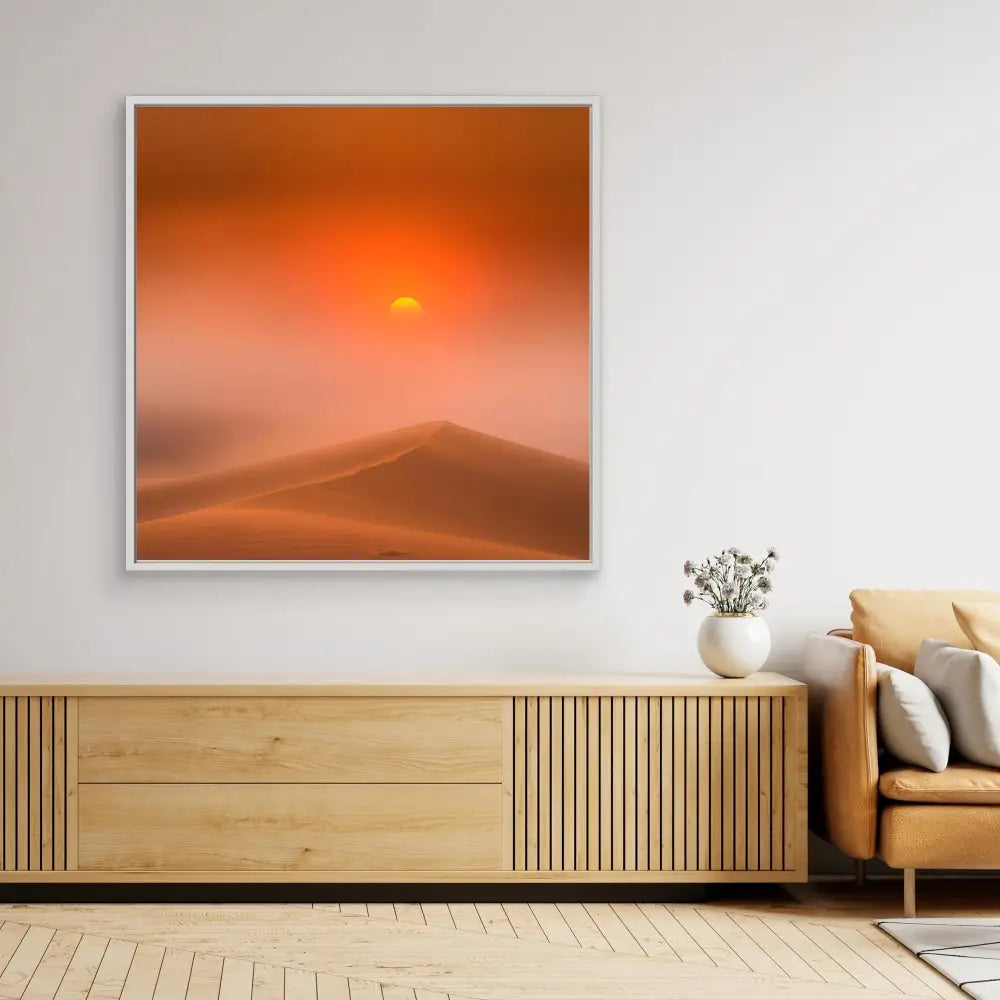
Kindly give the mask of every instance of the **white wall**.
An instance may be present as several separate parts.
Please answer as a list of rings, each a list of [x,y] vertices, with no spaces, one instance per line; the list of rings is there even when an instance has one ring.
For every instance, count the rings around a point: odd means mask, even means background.
[[[806,631],[844,623],[852,585],[996,587],[998,297],[1000,6],[995,0],[676,0],[368,0],[352,3],[323,0],[4,0],[0,5],[0,443],[0,671],[39,678],[320,678],[389,672],[475,674],[495,667],[681,671],[694,669],[693,638],[701,613],[681,606],[681,563],[723,545],[778,546],[783,554],[771,613],[778,667],[793,667]],[[603,569],[596,575],[289,574],[123,574],[123,97],[127,94],[599,94],[603,100]]]

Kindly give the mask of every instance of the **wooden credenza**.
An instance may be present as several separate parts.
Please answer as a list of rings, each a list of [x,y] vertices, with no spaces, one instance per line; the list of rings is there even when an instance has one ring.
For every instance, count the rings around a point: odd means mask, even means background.
[[[615,882],[804,881],[807,877],[805,686],[781,676],[759,674],[742,681],[678,677],[517,678],[495,683],[374,683],[315,686],[207,685],[2,685],[3,843],[0,882],[482,882],[543,881]]]

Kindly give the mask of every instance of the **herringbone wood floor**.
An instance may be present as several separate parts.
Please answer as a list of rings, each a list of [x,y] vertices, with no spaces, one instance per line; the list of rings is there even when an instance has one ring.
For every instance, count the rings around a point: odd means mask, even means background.
[[[795,898],[764,886],[740,898],[700,905],[648,903],[546,903],[206,905],[0,905],[0,997],[21,1000],[449,1000],[624,1000],[800,998],[955,998],[961,993],[869,923],[873,918],[898,912],[898,886],[882,886],[862,892],[851,886],[808,887]],[[998,895],[988,887],[964,886],[942,899],[940,887],[929,892],[927,915],[943,911],[955,915],[992,912],[985,901]]]

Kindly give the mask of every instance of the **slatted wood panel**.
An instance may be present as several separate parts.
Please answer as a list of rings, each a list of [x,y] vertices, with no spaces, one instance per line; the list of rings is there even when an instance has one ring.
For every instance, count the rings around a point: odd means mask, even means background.
[[[3,789],[0,864],[1,871],[66,871],[75,868],[73,849],[76,840],[74,803],[76,791],[75,772],[75,699],[51,696],[2,697],[0,715]]]
[[[799,750],[802,699],[752,696],[684,697],[540,697],[511,698],[505,752],[511,758],[504,798],[504,858],[513,859],[513,871],[585,871],[792,872],[804,862],[804,791]]]

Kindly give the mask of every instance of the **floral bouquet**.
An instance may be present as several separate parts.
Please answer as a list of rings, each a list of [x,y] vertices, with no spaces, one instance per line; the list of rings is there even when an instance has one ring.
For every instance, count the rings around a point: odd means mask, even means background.
[[[767,595],[772,591],[771,575],[779,557],[774,548],[769,548],[762,560],[756,561],[748,554],[737,548],[728,548],[716,556],[710,556],[701,565],[688,560],[684,565],[684,575],[693,578],[694,590],[688,589],[683,594],[684,603],[689,605],[697,600],[709,604],[718,615],[752,615],[768,607]]]

